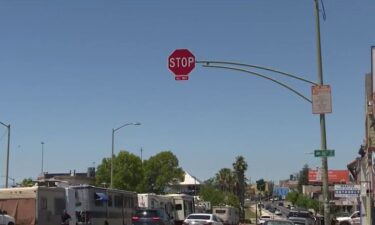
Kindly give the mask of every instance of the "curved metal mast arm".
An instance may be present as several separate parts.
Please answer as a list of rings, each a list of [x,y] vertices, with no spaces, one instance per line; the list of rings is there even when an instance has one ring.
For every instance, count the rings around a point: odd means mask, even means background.
[[[211,65],[207,64],[209,65],[201,65],[204,67],[218,68],[239,71],[247,73],[261,77],[265,79],[267,79],[284,87],[296,94],[302,98],[310,103],[312,103],[312,101],[301,93],[294,89],[289,86],[288,85],[274,79],[264,75],[254,72],[239,68],[230,67],[226,66],[221,66]]]
[[[211,64],[218,64],[231,65],[247,67],[259,69],[269,71],[283,75],[288,77],[302,81],[313,85],[318,85],[318,84],[314,82],[303,78],[292,74],[276,70],[276,69],[259,66],[250,64],[246,64],[234,62],[219,61],[215,61],[199,60],[201,61],[196,61],[196,63],[205,64],[208,66]]]

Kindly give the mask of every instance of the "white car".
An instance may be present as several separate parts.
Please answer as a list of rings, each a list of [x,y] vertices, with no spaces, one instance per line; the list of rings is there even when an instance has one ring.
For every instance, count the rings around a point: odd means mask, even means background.
[[[219,218],[216,215],[208,213],[194,213],[187,216],[183,223],[183,225],[202,225],[206,224],[217,225],[223,225],[223,224]]]
[[[281,211],[277,209],[278,210],[275,210],[274,214],[279,216],[283,216],[282,215]]]
[[[0,210],[0,224],[11,225],[15,225],[15,220],[12,216],[8,215],[6,211],[4,211]]]
[[[263,215],[261,216],[260,216],[257,222],[257,224],[260,224],[258,225],[263,224],[266,222],[264,221],[271,220],[271,216],[267,215]]]

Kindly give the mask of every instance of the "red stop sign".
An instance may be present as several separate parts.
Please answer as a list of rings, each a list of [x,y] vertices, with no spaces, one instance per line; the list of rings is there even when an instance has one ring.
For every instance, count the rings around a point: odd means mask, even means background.
[[[175,74],[175,79],[178,80],[188,80],[188,75],[195,67],[195,57],[189,50],[185,49],[176,49],[169,57],[168,62],[168,66],[171,71]]]

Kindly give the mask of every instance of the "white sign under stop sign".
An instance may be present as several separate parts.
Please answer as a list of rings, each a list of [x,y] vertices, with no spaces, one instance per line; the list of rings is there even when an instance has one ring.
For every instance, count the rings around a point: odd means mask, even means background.
[[[313,114],[318,114],[331,113],[332,111],[331,93],[331,89],[329,85],[315,85],[317,86],[312,86],[312,108]]]

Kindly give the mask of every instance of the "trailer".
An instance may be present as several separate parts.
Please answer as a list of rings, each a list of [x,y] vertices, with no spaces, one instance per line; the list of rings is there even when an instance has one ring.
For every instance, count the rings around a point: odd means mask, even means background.
[[[88,185],[80,185],[78,186],[72,186],[66,187],[67,203],[67,210],[71,217],[70,225],[77,225],[131,225],[132,223],[131,218],[138,206],[137,195],[135,192],[113,189],[102,188]]]
[[[154,193],[141,193],[139,194],[138,195],[138,206],[141,208],[153,209],[157,209],[160,211],[162,219],[171,223],[173,223],[174,219],[175,211],[173,198],[168,196],[162,195],[158,195]]]
[[[194,213],[194,197],[190,195],[184,194],[168,194],[164,196],[167,196],[173,199],[174,208],[175,210],[174,219],[175,225],[181,225],[185,219],[189,214]]]
[[[7,212],[10,216],[14,217],[17,225],[55,225],[61,223],[61,216],[65,209],[66,205],[64,188],[56,187],[49,187],[36,186],[32,187],[6,188],[0,189],[0,209]]]
[[[224,225],[238,225],[239,223],[239,209],[231,206],[226,205],[224,206],[213,206],[212,209],[213,214],[222,219]]]

